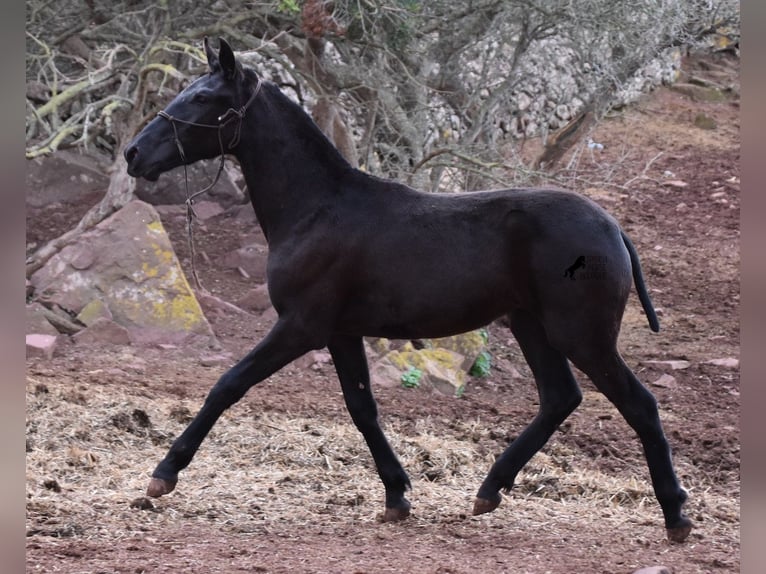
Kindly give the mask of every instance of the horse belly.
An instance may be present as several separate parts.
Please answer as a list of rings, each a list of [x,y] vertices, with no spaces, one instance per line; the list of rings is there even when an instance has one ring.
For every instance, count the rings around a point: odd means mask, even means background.
[[[393,338],[429,338],[453,335],[486,325],[513,307],[514,291],[510,281],[511,273],[497,262],[490,266],[475,265],[460,269],[443,261],[443,265],[416,265],[412,263],[349,291],[339,321],[339,330],[360,335]]]

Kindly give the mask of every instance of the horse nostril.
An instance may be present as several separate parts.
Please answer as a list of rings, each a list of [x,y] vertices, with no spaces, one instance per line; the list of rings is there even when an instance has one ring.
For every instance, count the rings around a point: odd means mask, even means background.
[[[132,162],[138,154],[138,147],[135,145],[127,147],[124,153],[124,156],[128,163]]]

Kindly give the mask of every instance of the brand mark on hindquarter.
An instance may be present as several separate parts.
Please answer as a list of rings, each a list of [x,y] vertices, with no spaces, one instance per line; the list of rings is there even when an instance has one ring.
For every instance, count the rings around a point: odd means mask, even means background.
[[[606,276],[606,269],[607,257],[598,255],[579,255],[571,265],[564,270],[563,276],[571,280],[602,279]]]

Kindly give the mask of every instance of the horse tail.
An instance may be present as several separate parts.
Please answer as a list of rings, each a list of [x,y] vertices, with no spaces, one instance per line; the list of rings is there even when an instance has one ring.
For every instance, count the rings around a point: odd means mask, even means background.
[[[637,251],[632,243],[625,233],[621,231],[622,238],[630,257],[633,277],[638,296],[649,322],[649,326],[653,332],[658,332],[660,328],[659,321],[649,295],[645,284]]]

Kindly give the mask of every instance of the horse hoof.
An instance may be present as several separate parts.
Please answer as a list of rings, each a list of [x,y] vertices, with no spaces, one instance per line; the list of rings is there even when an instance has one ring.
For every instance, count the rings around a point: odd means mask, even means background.
[[[494,511],[500,504],[502,498],[498,495],[497,499],[493,499],[491,500],[477,497],[474,502],[473,511],[474,516]]]
[[[690,521],[687,520],[688,523],[678,527],[672,528],[667,528],[667,536],[670,541],[676,543],[680,543],[684,542],[690,533],[693,527]]]
[[[175,481],[170,481],[158,478],[152,478],[147,489],[146,493],[148,497],[158,498],[173,491],[176,485]]]
[[[410,514],[409,508],[389,508],[387,507],[384,512],[382,518],[382,522],[395,522],[403,520],[407,518]]]

